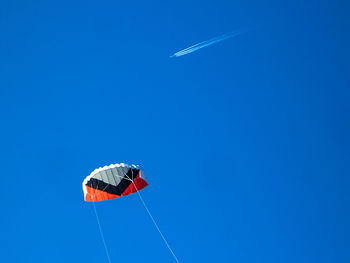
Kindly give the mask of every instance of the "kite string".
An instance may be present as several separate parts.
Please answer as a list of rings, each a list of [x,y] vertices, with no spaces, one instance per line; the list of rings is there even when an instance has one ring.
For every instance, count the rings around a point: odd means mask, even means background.
[[[151,213],[142,197],[133,180],[131,180],[141,201],[144,207],[152,221],[159,233],[163,240],[166,245],[177,263],[179,263],[179,261],[175,254],[171,248],[165,237],[161,231],[159,227]]]
[[[94,200],[92,201],[94,210],[96,217],[99,229],[100,234],[102,239],[105,250],[108,260],[109,263],[111,263],[110,257],[107,247],[106,243],[102,229],[99,218],[95,204],[95,201]]]

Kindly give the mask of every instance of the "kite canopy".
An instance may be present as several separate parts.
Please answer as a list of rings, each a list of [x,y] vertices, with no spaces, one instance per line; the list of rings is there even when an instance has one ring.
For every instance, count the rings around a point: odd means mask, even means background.
[[[82,184],[84,193],[84,197],[85,201],[101,201],[108,200],[131,194],[136,192],[144,188],[148,185],[144,178],[142,170],[138,166],[134,165],[129,166],[129,165],[122,163],[118,164],[113,164],[96,169],[87,177],[85,179]]]

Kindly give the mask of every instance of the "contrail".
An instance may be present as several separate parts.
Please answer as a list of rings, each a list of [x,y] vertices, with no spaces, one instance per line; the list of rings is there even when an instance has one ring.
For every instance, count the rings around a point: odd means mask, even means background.
[[[171,57],[179,57],[193,52],[205,47],[224,40],[241,34],[247,32],[247,30],[243,30],[245,31],[238,31],[229,33],[210,39],[199,43],[189,47],[177,52],[170,56]]]

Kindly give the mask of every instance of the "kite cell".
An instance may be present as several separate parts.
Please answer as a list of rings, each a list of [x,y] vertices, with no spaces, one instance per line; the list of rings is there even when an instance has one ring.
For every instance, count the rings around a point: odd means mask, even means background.
[[[84,193],[84,197],[85,201],[101,201],[108,200],[131,194],[136,192],[144,188],[148,185],[144,178],[142,170],[138,166],[132,165],[130,166],[121,162],[120,164],[114,164],[96,169],[87,177],[85,179],[82,184]]]

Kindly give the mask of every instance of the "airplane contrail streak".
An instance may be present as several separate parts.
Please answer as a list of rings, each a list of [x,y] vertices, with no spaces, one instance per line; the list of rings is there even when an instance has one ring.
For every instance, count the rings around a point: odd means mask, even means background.
[[[239,31],[237,32],[233,32],[222,35],[196,44],[177,52],[170,56],[171,57],[179,57],[193,52],[198,50],[199,49],[206,47],[213,44],[224,40],[238,35],[247,32],[245,31]]]

